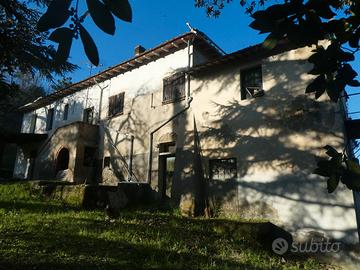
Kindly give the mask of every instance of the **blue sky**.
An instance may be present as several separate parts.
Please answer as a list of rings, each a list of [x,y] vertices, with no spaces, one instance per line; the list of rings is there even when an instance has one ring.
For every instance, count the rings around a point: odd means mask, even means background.
[[[97,28],[90,17],[86,18],[85,25],[97,44],[100,55],[100,60],[101,66],[93,69],[93,73],[114,65],[133,56],[134,47],[139,44],[143,45],[146,48],[151,48],[161,43],[185,32],[189,31],[186,22],[188,22],[194,27],[204,32],[228,53],[262,41],[263,37],[259,36],[256,32],[248,27],[250,20],[249,16],[244,14],[244,9],[240,7],[238,1],[234,1],[225,8],[223,14],[217,19],[207,17],[203,8],[195,8],[194,4],[194,0],[181,1],[177,0],[158,0],[154,1],[142,0],[130,0],[133,10],[133,23],[127,23],[116,18],[116,32],[114,36],[107,35]],[[82,45],[80,40],[76,40],[73,45],[70,60],[81,67],[71,75],[74,82],[86,78],[89,74],[89,63],[83,51]]]
[[[251,21],[248,15],[244,14],[244,9],[239,5],[239,1],[234,1],[226,6],[219,18],[208,18],[203,8],[195,8],[194,4],[194,0],[158,0],[154,1],[142,0],[130,0],[133,10],[133,23],[127,23],[116,18],[116,32],[114,36],[108,35],[97,28],[89,16],[86,18],[85,25],[93,37],[97,45],[100,56],[100,66],[96,67],[90,68],[90,64],[83,50],[81,41],[76,39],[73,44],[70,56],[70,61],[78,65],[80,69],[69,75],[74,82],[84,79],[90,75],[90,71],[93,75],[104,69],[117,64],[133,56],[135,46],[140,44],[146,48],[151,48],[163,42],[188,31],[186,24],[187,21],[194,27],[204,32],[223,49],[228,53],[261,42],[265,36],[257,34],[257,31],[253,30],[248,26]],[[349,107],[350,111],[360,111],[360,96],[353,96],[349,102]],[[360,75],[360,62],[358,60],[354,65],[354,67]],[[352,118],[359,118],[360,114],[354,114]],[[349,89],[349,94],[355,91]]]

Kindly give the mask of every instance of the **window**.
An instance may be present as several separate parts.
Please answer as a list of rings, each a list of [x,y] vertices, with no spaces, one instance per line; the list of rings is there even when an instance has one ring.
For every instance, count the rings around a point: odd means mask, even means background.
[[[124,92],[121,93],[113,96],[110,96],[109,99],[109,109],[108,116],[111,117],[118,115],[123,113],[124,107]]]
[[[177,101],[182,100],[185,98],[185,75],[186,74],[182,73],[181,74],[177,74],[163,80],[163,103],[168,103]]]
[[[96,154],[97,149],[93,147],[85,147],[84,152],[84,156],[83,165],[87,167],[93,167],[95,166]]]
[[[249,97],[247,96],[255,97],[259,97],[264,95],[264,91],[262,89],[262,73],[261,66],[258,67],[242,71],[241,74],[241,101]]]
[[[36,129],[37,115],[36,113],[32,115],[31,120],[30,133],[35,133]]]
[[[111,163],[111,159],[110,156],[106,156],[108,157],[104,157],[104,162],[103,167],[106,168],[106,167],[110,168]]]
[[[88,108],[84,110],[83,119],[84,122],[89,124],[93,124],[94,110],[94,108],[92,107],[90,108]]]
[[[223,180],[233,179],[237,177],[237,163],[236,158],[229,158],[225,159],[213,159],[209,160],[210,179],[215,180],[220,180],[225,181]]]
[[[168,143],[161,143],[159,146],[159,150],[160,154],[168,154],[172,153],[172,154],[176,153],[176,143],[174,142],[170,142]]]
[[[64,109],[63,120],[67,120],[68,119],[69,105],[70,104],[66,104],[64,107]]]
[[[54,109],[49,109],[48,112],[47,116],[46,129],[47,131],[51,130],[53,126],[54,114]]]

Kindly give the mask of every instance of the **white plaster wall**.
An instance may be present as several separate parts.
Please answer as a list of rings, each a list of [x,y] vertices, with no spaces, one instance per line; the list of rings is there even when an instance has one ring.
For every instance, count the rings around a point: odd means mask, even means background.
[[[325,179],[312,174],[316,164],[315,157],[324,154],[323,146],[329,144],[342,150],[344,145],[343,123],[338,106],[334,106],[324,97],[316,102],[320,109],[315,118],[306,113],[298,115],[299,111],[289,111],[297,97],[305,97],[305,88],[313,77],[306,74],[312,67],[306,60],[311,53],[311,48],[302,48],[267,58],[257,63],[223,66],[191,80],[194,100],[192,106],[201,143],[202,154],[205,158],[204,165],[208,167],[208,158],[237,157],[238,176],[236,180],[222,183],[215,183],[223,204],[237,214],[251,216],[259,212],[264,216],[271,216],[272,220],[294,231],[323,231],[326,235],[352,241],[356,240],[356,225],[352,193],[342,185],[334,194],[327,194]],[[264,97],[253,99],[240,100],[240,71],[260,64],[262,65]],[[308,103],[313,104],[314,97],[308,95]]]
[[[51,134],[53,132],[59,127],[66,125],[70,123],[83,120],[83,110],[87,108],[94,107],[94,117],[97,118],[98,116],[98,112],[100,96],[100,91],[99,86],[94,86],[80,91],[66,97],[60,99],[44,107],[38,109],[34,111],[26,113],[24,115],[22,126],[22,133],[30,133],[32,115],[35,114],[37,115],[37,119],[36,124],[35,133],[47,133]],[[54,117],[53,126],[50,132],[46,131],[46,126],[47,116],[49,109],[54,109]],[[64,108],[66,104],[69,104],[68,116],[67,120],[63,120],[64,116]]]
[[[185,48],[172,54],[149,63],[131,71],[119,75],[103,83],[108,87],[104,90],[102,112],[101,119],[108,119],[108,101],[110,96],[123,92],[125,92],[125,102],[124,113],[130,109],[126,106],[133,98],[149,94],[156,91],[162,90],[163,84],[163,79],[179,71],[184,70],[188,67],[188,49]],[[151,101],[147,103],[142,105],[150,109]],[[160,105],[153,102],[153,106]]]
[[[62,98],[51,104],[33,111],[24,114],[22,126],[22,133],[31,133],[31,121],[33,114],[37,114],[35,133],[48,133],[49,137],[57,128],[74,122],[83,120],[83,111],[85,108],[94,107],[94,117],[99,120],[99,110],[101,110],[101,118],[106,126],[118,127],[123,120],[122,118],[129,113],[132,109],[131,105],[134,99],[144,96],[146,101],[142,98],[141,110],[145,112],[146,117],[149,117],[147,109],[151,110],[151,106],[163,108],[158,116],[160,122],[163,117],[173,114],[172,110],[168,110],[172,105],[162,106],[162,95],[163,79],[181,70],[185,70],[188,66],[189,62],[187,47],[128,72],[122,74],[86,89],[80,91],[66,97]],[[115,95],[125,91],[125,103],[123,116],[113,118],[108,124],[108,101],[110,96]],[[50,131],[46,131],[46,125],[48,110],[54,107],[54,118],[53,127]],[[19,156],[15,166],[18,171],[24,171],[28,165],[26,160]],[[68,120],[63,120],[64,105],[69,104]],[[190,46],[190,65],[192,65],[193,59],[193,48]],[[206,56],[198,56],[197,64],[206,60]],[[99,109],[100,100],[102,91],[102,107]],[[112,137],[118,136],[118,133],[112,131]],[[150,97],[155,91],[154,98]],[[156,113],[151,116],[156,118]],[[201,54],[198,50],[195,54]]]

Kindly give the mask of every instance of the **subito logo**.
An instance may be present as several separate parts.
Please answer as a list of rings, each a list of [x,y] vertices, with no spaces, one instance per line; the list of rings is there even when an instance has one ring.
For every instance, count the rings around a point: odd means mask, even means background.
[[[289,247],[288,243],[285,239],[281,238],[276,238],[272,243],[272,248],[273,252],[279,255],[281,255],[285,254],[288,250]]]

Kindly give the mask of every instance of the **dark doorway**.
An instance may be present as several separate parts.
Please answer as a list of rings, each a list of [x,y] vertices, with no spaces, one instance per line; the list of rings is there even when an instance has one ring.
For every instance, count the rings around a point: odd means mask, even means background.
[[[159,192],[162,199],[169,198],[171,198],[171,192],[172,188],[173,180],[175,165],[175,155],[171,155],[169,154],[161,155],[160,153],[159,160]]]
[[[175,163],[176,143],[174,142],[170,142],[166,143],[159,144],[159,165],[158,186],[159,194],[161,199],[171,198],[172,189],[174,172],[175,168]]]
[[[56,168],[56,172],[63,170],[64,170],[68,169],[69,161],[69,150],[66,148],[62,148],[58,154],[57,159]]]
[[[28,180],[29,180],[33,179],[34,175],[35,161],[36,160],[37,152],[38,151],[34,150],[30,152],[30,165],[28,171],[28,177],[27,175]]]

